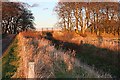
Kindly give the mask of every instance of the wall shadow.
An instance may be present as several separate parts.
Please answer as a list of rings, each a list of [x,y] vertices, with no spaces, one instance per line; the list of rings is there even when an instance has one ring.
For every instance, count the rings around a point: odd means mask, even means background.
[[[113,78],[117,78],[120,77],[120,68],[119,70],[120,64],[120,58],[119,53],[120,51],[113,51],[106,48],[102,48],[94,46],[95,45],[88,44],[84,44],[82,40],[81,40],[79,45],[74,43],[66,42],[61,41],[54,38],[53,38],[51,33],[48,34],[50,35],[46,35],[45,38],[51,41],[51,44],[55,46],[56,49],[61,49],[65,51],[69,50],[73,51],[72,50],[76,51],[76,57],[82,61],[83,62],[89,65],[90,66],[94,66],[96,71],[100,71],[111,74]],[[102,41],[101,40],[101,36],[100,39],[98,38],[100,41],[100,45]]]

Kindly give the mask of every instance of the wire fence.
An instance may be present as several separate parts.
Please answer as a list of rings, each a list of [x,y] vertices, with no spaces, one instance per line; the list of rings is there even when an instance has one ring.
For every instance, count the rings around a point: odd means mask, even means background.
[[[41,29],[37,29],[37,31],[53,31],[51,32],[56,31],[60,31],[62,29],[58,28],[39,28]]]

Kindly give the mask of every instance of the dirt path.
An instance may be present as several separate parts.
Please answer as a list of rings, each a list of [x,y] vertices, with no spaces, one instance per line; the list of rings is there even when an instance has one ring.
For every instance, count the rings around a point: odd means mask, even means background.
[[[12,42],[16,35],[14,34],[9,34],[9,35],[2,39],[1,39],[0,43],[1,42],[0,44],[3,46],[1,46],[2,48],[2,55],[0,55],[0,57],[1,57],[10,44]]]

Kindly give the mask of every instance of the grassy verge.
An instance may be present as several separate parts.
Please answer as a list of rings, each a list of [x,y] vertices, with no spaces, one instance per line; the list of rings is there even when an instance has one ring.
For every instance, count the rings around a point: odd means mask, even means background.
[[[119,70],[120,65],[119,63],[120,59],[119,56],[120,58],[119,53],[120,51],[113,51],[109,49],[105,48],[100,48],[95,46],[91,44],[83,44],[83,43],[79,45],[74,43],[66,42],[64,42],[60,40],[58,40],[53,37],[51,38],[53,39],[49,39],[55,46],[55,47],[59,49],[60,48],[64,49],[65,50],[75,50],[76,54],[76,57],[82,61],[83,62],[91,66],[91,67],[93,66],[96,70],[97,71],[101,73],[101,75],[105,75],[107,73],[112,74],[110,75],[114,78],[120,77],[120,68]]]
[[[17,49],[17,45],[18,47],[17,43],[18,41],[16,37],[13,42],[8,48],[8,49],[4,54],[2,58],[2,79],[6,78],[10,78],[14,75],[17,70],[18,64],[19,64],[18,61],[19,59]]]

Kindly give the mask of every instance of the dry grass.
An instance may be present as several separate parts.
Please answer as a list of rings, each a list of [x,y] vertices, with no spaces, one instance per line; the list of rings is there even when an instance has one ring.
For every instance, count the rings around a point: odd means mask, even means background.
[[[107,48],[113,50],[120,50],[119,46],[120,42],[118,35],[115,35],[115,36],[112,34],[103,34],[100,36],[95,35],[97,34],[92,34],[88,32],[86,32],[87,36],[85,37],[83,37],[73,32],[55,32],[54,31],[53,36],[56,40],[60,40],[64,42],[68,42],[78,44],[80,44],[82,40],[83,43],[90,44],[94,45],[101,48]]]
[[[120,46],[120,41],[118,39],[119,37],[111,35],[107,35],[97,36],[94,34],[86,37],[82,37],[76,34],[76,36],[75,36],[70,40],[71,39],[67,39],[67,37],[62,37],[64,36],[64,32],[61,32],[61,35],[57,34],[58,33],[53,33],[53,37],[52,41],[58,48],[59,46],[62,48],[68,50],[68,49],[75,50],[77,53],[78,58],[84,62],[90,65],[91,66],[93,66],[94,65],[96,69],[100,71],[101,72],[102,70],[104,74],[104,71],[108,73],[112,74],[113,77],[118,77],[120,72],[119,71],[118,67],[117,66],[119,65],[118,61],[119,63],[118,52],[120,51],[119,44]],[[69,33],[66,35],[70,36]],[[76,33],[72,33],[73,35]],[[63,46],[60,46],[61,44]],[[94,37],[91,37],[92,36]]]
[[[20,62],[20,66],[16,74],[17,74],[17,78],[18,77],[26,78],[28,75],[28,63],[32,61],[36,62],[35,63],[35,72],[36,76],[34,76],[38,78],[45,77],[45,78],[47,77],[51,78],[56,77],[97,77],[94,74],[92,75],[87,71],[82,68],[76,64],[74,63],[78,63],[76,61],[75,55],[76,57],[76,52],[74,51],[69,50],[65,52],[64,50],[63,52],[63,48],[57,50],[55,47],[55,45],[51,45],[51,43],[50,41],[43,38],[42,33],[38,32],[36,33],[35,31],[32,35],[32,32],[28,32],[26,33],[24,32],[19,34],[19,49],[21,58]],[[98,36],[92,35],[85,37],[81,37],[80,35],[76,34],[73,32],[54,32],[53,35],[54,38],[58,40],[60,40],[64,42],[68,42],[77,44],[81,44],[81,41],[83,41],[82,44],[86,43],[95,45],[96,46],[103,47],[116,50],[116,49],[115,45],[107,43],[104,41],[100,44],[98,44],[100,41]],[[80,70],[78,74],[77,72],[78,68]],[[103,37],[103,40],[106,38],[108,37]],[[104,57],[104,55],[99,55],[100,56]],[[69,46],[73,47],[72,45]],[[96,55],[97,54],[95,54],[92,56]],[[88,50],[90,50],[89,48]],[[83,55],[85,55],[84,53]],[[91,37],[93,38],[90,38]],[[98,56],[98,53],[97,55]],[[89,59],[89,56],[88,57]]]
[[[19,46],[19,54],[20,52],[19,56],[21,56],[20,62],[20,66],[17,71],[13,78],[27,78],[28,74],[28,64],[29,62],[34,61],[35,63],[35,77],[38,78],[42,78],[42,77],[48,78],[67,77],[92,77],[93,75],[89,76],[91,75],[88,76],[89,72],[88,72],[80,67],[80,66],[75,65],[75,51],[67,51],[67,52],[60,50],[56,50],[54,45],[49,44],[51,43],[51,42],[43,38],[39,39],[38,40],[38,36],[37,38],[35,34],[34,36],[36,37],[29,38],[27,37],[26,39],[27,32],[26,34],[20,33],[18,36],[19,44],[18,42]],[[79,73],[78,71],[77,69],[79,69]],[[37,44],[38,46],[35,45]],[[25,34],[25,36],[23,35]],[[30,34],[29,35],[30,37]]]

